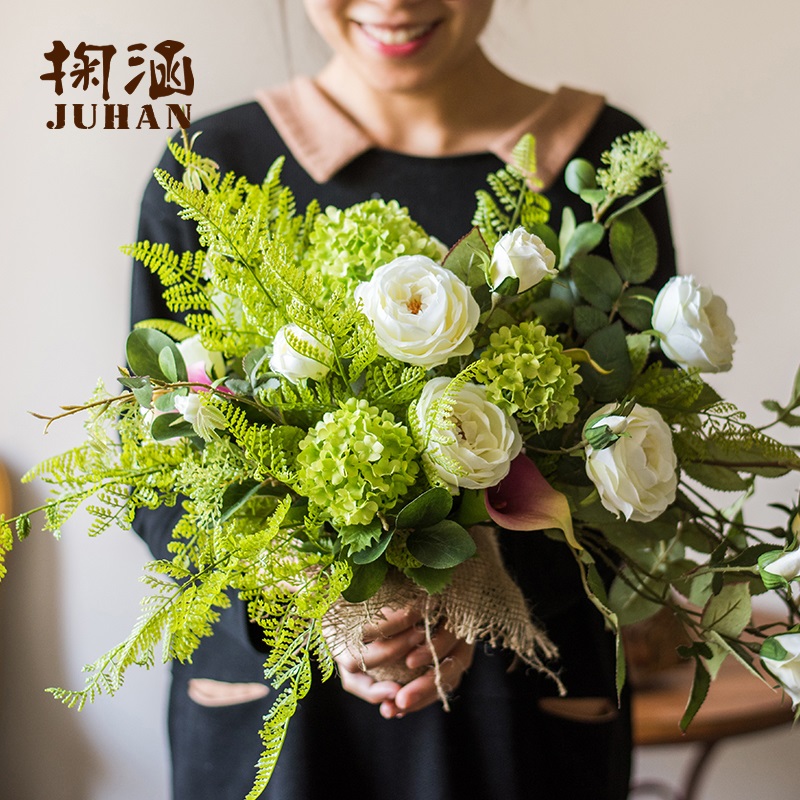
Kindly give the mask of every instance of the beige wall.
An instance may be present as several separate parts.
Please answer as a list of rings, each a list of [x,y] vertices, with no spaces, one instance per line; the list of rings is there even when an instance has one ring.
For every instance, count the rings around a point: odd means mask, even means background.
[[[670,142],[669,196],[681,272],[692,272],[726,297],[740,335],[735,368],[712,383],[758,419],[761,398],[787,396],[800,352],[796,329],[800,261],[797,254],[800,166],[796,151],[800,106],[800,4],[795,0],[672,0],[668,3],[651,0],[506,0],[486,40],[491,55],[516,76],[549,89],[563,83],[605,92],[609,101],[631,111]],[[28,411],[53,412],[59,404],[84,400],[100,375],[112,384],[127,330],[128,263],[116,247],[133,239],[139,192],[165,141],[165,132],[46,130],[55,99],[50,85],[38,80],[53,39],[115,44],[122,64],[128,44],[175,38],[186,43],[195,66],[194,116],[249,98],[254,89],[284,78],[286,60],[272,0],[179,3],[28,0],[3,11],[3,46],[0,50],[2,164],[0,326],[5,383],[2,393],[0,453],[16,479],[34,463],[81,440],[79,424],[57,424],[46,437]],[[80,667],[117,642],[134,621],[141,589],[137,579],[146,551],[134,537],[113,532],[89,542],[78,519],[59,544],[40,534],[13,553],[10,576],[0,591],[0,795],[11,800],[138,800],[168,796],[163,711],[167,670],[131,674],[122,693],[75,714],[42,693],[47,685],[81,686]],[[762,796],[796,796],[798,735],[782,731],[725,745],[710,765],[704,799]],[[298,0],[290,1],[295,18],[292,53],[298,72],[315,68],[323,57],[299,23]],[[685,764],[683,750],[642,754],[640,774],[668,774]],[[18,490],[20,508],[42,502],[44,489],[36,484]],[[793,498],[793,481],[764,499]]]

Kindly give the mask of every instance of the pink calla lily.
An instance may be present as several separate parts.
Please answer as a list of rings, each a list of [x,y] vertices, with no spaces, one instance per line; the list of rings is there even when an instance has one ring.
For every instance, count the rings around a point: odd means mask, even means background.
[[[571,514],[566,496],[552,487],[545,479],[532,460],[524,455],[519,455],[511,464],[509,473],[499,484],[486,490],[485,501],[490,518],[501,527],[511,530],[538,530],[553,528],[563,531],[567,541],[573,548],[582,549],[574,534]]]

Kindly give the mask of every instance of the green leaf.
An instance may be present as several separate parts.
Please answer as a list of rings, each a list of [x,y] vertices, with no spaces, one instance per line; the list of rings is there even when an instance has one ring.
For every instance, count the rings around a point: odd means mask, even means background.
[[[604,327],[608,324],[608,314],[592,306],[586,305],[580,305],[575,307],[573,312],[575,328],[579,336],[585,339],[595,332]]]
[[[686,708],[680,723],[680,729],[685,732],[699,710],[706,698],[710,687],[711,677],[700,658],[696,658],[695,674],[689,700]]]
[[[664,188],[662,184],[651,189],[632,199],[609,216],[606,221],[607,225],[620,216],[641,205]]]
[[[566,268],[576,256],[586,254],[599,245],[605,234],[605,229],[600,223],[584,222],[577,226],[567,242],[562,245],[562,259],[560,269]]]
[[[158,362],[160,370],[170,383],[178,381],[178,361],[176,358],[176,353],[169,347],[163,347],[158,354]],[[178,352],[178,357],[183,362],[182,356]]]
[[[349,585],[342,593],[343,598],[348,602],[354,603],[363,602],[373,596],[382,585],[388,570],[388,563],[382,558],[366,564],[353,566],[353,577]]]
[[[375,542],[380,539],[383,532],[380,519],[374,517],[371,522],[361,525],[342,525],[336,529],[343,544],[348,547],[348,553],[352,555],[370,546]],[[370,562],[375,559],[369,559]]]
[[[454,518],[454,520],[467,529],[472,525],[487,521],[489,517],[485,501],[485,490],[462,489],[460,499],[458,510]]]
[[[597,188],[595,189],[584,189],[579,194],[580,198],[589,205],[596,206],[603,202],[608,195],[604,189]]]
[[[711,598],[703,611],[702,622],[706,628],[716,631],[724,636],[735,638],[739,636],[750,621],[752,614],[751,601],[748,584],[743,582],[725,585],[719,593]]]
[[[554,326],[562,323],[566,323],[570,320],[572,313],[572,308],[571,304],[560,298],[552,296],[535,302],[531,306],[534,313],[541,321],[545,326]]]
[[[131,369],[136,375],[149,377],[170,382],[187,380],[185,364],[175,342],[169,337],[160,331],[149,328],[134,329],[129,335],[126,344],[126,357]],[[174,365],[174,378],[169,377],[162,366],[162,360],[165,366]],[[161,354],[164,349],[169,351],[172,360],[168,361],[168,356]]]
[[[761,658],[765,658],[777,661],[782,661],[789,658],[789,654],[780,642],[778,635],[765,639],[761,645],[759,654]]]
[[[15,525],[16,534],[20,542],[23,540],[30,534],[31,528],[31,522],[29,513],[22,513],[16,518]]]
[[[595,361],[603,368],[612,371],[607,376],[597,372],[589,365],[583,364],[579,370],[583,378],[584,389],[596,400],[603,403],[615,401],[626,394],[632,377],[632,366],[628,350],[626,338],[622,326],[618,321],[596,332],[587,339],[585,346]]]
[[[405,506],[398,514],[396,520],[396,527],[402,529],[413,529],[433,525],[444,519],[451,511],[453,503],[453,498],[449,491],[442,487],[434,487],[420,495]]]
[[[520,282],[518,277],[512,276],[507,276],[498,286],[494,287],[493,292],[502,296],[513,296],[518,294],[519,284]]]
[[[158,415],[154,419],[151,428],[151,434],[156,441],[163,441],[178,437],[196,436],[193,426],[179,414],[175,413],[166,413]]]
[[[381,535],[376,542],[355,553],[352,554],[351,559],[354,564],[363,565],[374,561],[384,553],[390,542],[394,532],[391,530],[385,530]]]
[[[558,236],[559,250],[563,254],[567,245],[575,230],[577,224],[574,213],[569,206],[564,206],[562,213],[561,225]]]
[[[564,175],[565,182],[570,191],[577,194],[586,189],[593,189],[597,187],[596,178],[596,171],[594,165],[586,159],[575,158],[571,160],[567,165]]]
[[[430,594],[435,594],[444,590],[451,582],[455,568],[438,569],[422,566],[423,567],[413,568],[406,570],[406,574],[416,583],[424,589]]]
[[[633,209],[615,219],[610,229],[609,240],[612,255],[616,267],[624,281],[635,284],[644,283],[655,273],[658,256],[658,249],[655,235],[648,221],[638,209]]]
[[[729,468],[688,461],[682,462],[682,468],[685,474],[709,488],[722,491],[744,491],[750,487],[750,481],[743,478],[734,470]]]
[[[582,255],[574,259],[572,263],[572,277],[579,292],[591,305],[605,312],[610,312],[622,292],[623,287],[622,282],[612,263],[603,257],[592,255]]]
[[[663,606],[659,603],[648,599],[640,594],[647,589],[641,586],[636,586],[637,582],[631,570],[625,570],[623,574],[616,577],[611,586],[608,599],[608,605],[617,615],[620,626],[628,625],[649,618],[659,611]]]
[[[453,246],[443,261],[443,265],[452,272],[471,288],[475,288],[487,284],[486,273],[486,266],[491,259],[491,252],[477,227],[474,227]]]
[[[452,520],[444,519],[434,525],[413,531],[407,538],[406,546],[411,554],[426,566],[438,569],[444,569],[458,565],[474,555],[476,551],[476,545],[470,534],[460,525]]]
[[[230,484],[225,490],[222,498],[220,522],[224,522],[230,518],[249,501],[252,497],[256,495],[263,484],[255,479],[250,479],[238,483]]]
[[[620,299],[618,306],[618,311],[621,317],[633,328],[640,331],[651,328],[653,301],[657,292],[645,287],[635,287],[625,291]]]
[[[633,375],[638,376],[643,371],[647,364],[650,353],[652,338],[649,334],[641,333],[637,334],[628,334],[626,338],[630,360],[632,365]]]

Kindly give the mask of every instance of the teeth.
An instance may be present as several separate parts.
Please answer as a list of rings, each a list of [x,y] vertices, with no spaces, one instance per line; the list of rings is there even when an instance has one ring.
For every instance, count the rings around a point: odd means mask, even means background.
[[[408,43],[419,38],[432,29],[433,25],[422,25],[410,27],[398,28],[392,28],[362,24],[361,26],[367,35],[379,42],[388,45],[400,45]]]

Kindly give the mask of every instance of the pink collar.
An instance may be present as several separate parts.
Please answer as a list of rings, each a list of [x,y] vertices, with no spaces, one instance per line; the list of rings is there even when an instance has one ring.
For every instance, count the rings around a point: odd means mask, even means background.
[[[256,97],[297,161],[317,183],[324,183],[359,155],[376,146],[368,134],[308,77],[300,75],[287,84],[257,92]],[[489,144],[487,150],[505,162],[510,160],[513,147],[524,133],[530,132],[536,137],[538,176],[545,190],[561,174],[567,162],[593,126],[604,105],[604,97],[561,86],[531,114]]]

